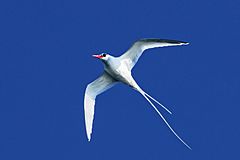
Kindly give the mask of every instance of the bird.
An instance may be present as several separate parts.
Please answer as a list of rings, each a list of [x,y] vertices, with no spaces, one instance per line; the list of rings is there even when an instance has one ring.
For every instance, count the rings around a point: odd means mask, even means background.
[[[162,119],[170,130],[187,148],[192,149],[175,131],[170,125],[167,121],[162,114],[153,103],[152,101],[156,102],[159,105],[164,109],[170,114],[173,114],[170,110],[154,98],[145,92],[137,83],[134,79],[131,72],[133,68],[145,50],[154,48],[172,46],[176,46],[187,45],[190,43],[176,40],[163,39],[149,38],[147,39],[141,39],[133,43],[133,45],[124,53],[120,57],[115,57],[107,53],[96,54],[92,55],[94,57],[102,61],[104,66],[104,70],[101,76],[92,82],[88,84],[85,91],[84,100],[84,111],[86,132],[88,141],[90,141],[92,132],[93,122],[94,116],[95,100],[98,95],[104,92],[120,82],[127,85],[141,94],[150,104]]]

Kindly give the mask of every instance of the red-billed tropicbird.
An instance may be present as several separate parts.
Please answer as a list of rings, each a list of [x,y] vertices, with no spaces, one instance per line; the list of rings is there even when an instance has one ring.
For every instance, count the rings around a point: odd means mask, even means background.
[[[95,97],[113,86],[118,82],[121,82],[129,86],[139,92],[151,105],[156,111],[166,124],[175,136],[185,145],[191,150],[190,146],[185,143],[177,134],[165,119],[155,106],[150,100],[151,99],[162,107],[171,114],[171,112],[164,106],[140,88],[132,76],[131,71],[134,66],[137,62],[140,57],[145,50],[152,48],[171,46],[187,45],[187,42],[173,40],[159,39],[141,39],[143,40],[136,41],[128,51],[123,54],[119,57],[115,57],[108,54],[104,53],[97,55],[92,55],[99,59],[103,62],[104,66],[104,71],[102,75],[94,81],[87,85],[85,93],[84,103],[85,119],[86,131],[89,142],[91,137],[94,114]]]

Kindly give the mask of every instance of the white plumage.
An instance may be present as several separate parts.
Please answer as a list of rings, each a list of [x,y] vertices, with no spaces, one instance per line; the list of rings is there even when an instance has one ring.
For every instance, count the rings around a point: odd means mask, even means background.
[[[171,46],[185,45],[189,44],[186,42],[178,41],[174,40],[156,39],[143,39],[134,43],[132,47],[129,50],[119,57],[114,57],[110,55],[105,53],[98,55],[92,55],[95,57],[103,61],[104,67],[104,71],[102,75],[94,81],[89,84],[88,85],[85,92],[84,104],[85,120],[87,136],[90,142],[91,137],[94,115],[94,109],[96,96],[100,94],[110,88],[118,82],[121,82],[131,87],[140,93],[150,104],[156,111],[166,124],[176,137],[185,145],[191,150],[190,146],[185,143],[177,134],[172,128],[160,112],[156,107],[151,101],[152,100],[164,108],[167,112],[171,114],[171,112],[164,106],[161,103],[145,92],[139,87],[132,76],[131,71],[134,66],[144,51],[151,48]]]

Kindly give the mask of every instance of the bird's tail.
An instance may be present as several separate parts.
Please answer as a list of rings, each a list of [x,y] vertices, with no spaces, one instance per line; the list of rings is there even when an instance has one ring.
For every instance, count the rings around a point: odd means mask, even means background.
[[[171,114],[171,112],[159,102],[152,97],[141,89],[142,88],[137,89],[137,91],[139,91],[143,96],[151,105],[159,115],[171,131],[184,145],[190,149],[192,148],[186,143],[186,142],[181,139],[178,135],[169,124],[161,113],[156,107],[150,100],[151,99],[161,106],[162,107]]]
[[[173,114],[172,113],[168,108],[163,105],[158,101],[151,96],[145,92],[144,91],[144,95],[145,95],[154,101],[167,111],[169,114]]]

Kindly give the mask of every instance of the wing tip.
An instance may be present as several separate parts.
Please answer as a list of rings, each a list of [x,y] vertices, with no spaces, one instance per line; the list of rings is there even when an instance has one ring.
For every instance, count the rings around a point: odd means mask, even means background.
[[[190,43],[188,42],[176,40],[165,39],[151,38],[143,38],[145,39],[141,39],[138,41],[147,42],[164,42],[174,44],[184,45],[188,45]]]
[[[191,43],[187,42],[182,42],[179,44],[184,45],[189,45]]]
[[[189,43],[190,42],[181,41],[173,40],[169,40],[169,43],[181,45],[188,45]]]
[[[91,140],[91,134],[88,134],[87,137],[89,143]]]

